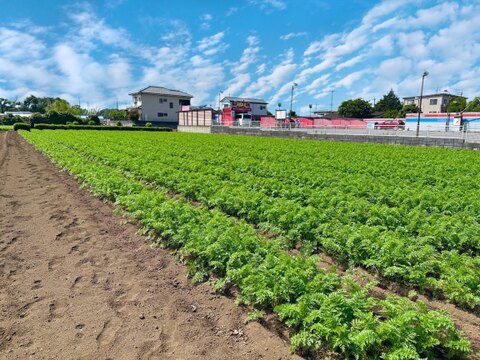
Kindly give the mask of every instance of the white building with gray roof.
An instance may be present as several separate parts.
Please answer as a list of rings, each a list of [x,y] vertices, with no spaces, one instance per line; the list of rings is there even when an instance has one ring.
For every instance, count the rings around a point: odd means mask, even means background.
[[[189,106],[193,96],[185,92],[165,88],[158,86],[150,86],[135,92],[129,93],[132,97],[133,104],[132,108],[138,109],[140,115],[139,122],[140,124],[150,122],[155,125],[162,126],[176,127],[178,123],[178,112],[182,110],[182,106]]]

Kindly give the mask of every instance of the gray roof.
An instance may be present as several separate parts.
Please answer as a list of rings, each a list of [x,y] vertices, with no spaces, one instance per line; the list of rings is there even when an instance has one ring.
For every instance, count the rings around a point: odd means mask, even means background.
[[[232,101],[245,102],[263,104],[267,104],[269,103],[262,99],[243,98],[232,97],[228,96],[229,97],[224,97],[221,101],[221,102],[228,101]]]
[[[443,92],[445,93],[438,93],[425,95],[421,96],[424,98],[433,97],[444,96],[448,96],[452,98],[455,97],[459,97],[466,98],[466,97],[458,95],[450,94],[451,93],[447,93]],[[415,96],[403,97],[403,99],[415,99],[421,97],[418,95]]]
[[[149,86],[145,88],[135,92],[130,93],[129,95],[146,94],[164,95],[173,96],[184,97],[193,98],[193,96],[185,92],[180,91],[178,90],[168,89],[163,87],[157,86]]]

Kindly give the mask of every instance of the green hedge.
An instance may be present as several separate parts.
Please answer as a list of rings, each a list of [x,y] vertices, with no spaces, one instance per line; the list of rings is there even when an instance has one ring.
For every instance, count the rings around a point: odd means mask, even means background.
[[[13,126],[13,130],[16,131],[21,130],[25,130],[30,131],[30,125],[27,123],[15,123]]]
[[[173,130],[165,127],[146,127],[134,126],[130,127],[116,126],[110,126],[88,125],[67,125],[45,124],[36,124],[34,129],[43,130],[94,130],[117,131],[122,131],[120,130],[129,131],[146,131],[169,132]]]

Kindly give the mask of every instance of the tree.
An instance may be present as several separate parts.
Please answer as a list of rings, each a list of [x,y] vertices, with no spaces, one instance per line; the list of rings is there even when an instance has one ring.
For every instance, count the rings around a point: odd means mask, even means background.
[[[452,99],[451,99],[447,107],[446,111],[449,112],[461,112],[465,109],[467,105],[466,98],[460,97],[456,97]]]
[[[288,113],[288,117],[295,117],[297,116],[296,112],[292,110],[293,111],[289,111]]]
[[[418,113],[419,111],[419,109],[417,105],[415,104],[407,104],[409,105],[405,105],[400,111],[399,110],[396,117],[400,117],[405,118],[407,113]]]
[[[379,112],[384,112],[395,111],[397,112],[401,110],[403,106],[400,100],[396,95],[393,90],[394,89],[391,89],[388,94],[384,95],[382,99],[380,100],[375,104],[374,111]]]
[[[476,97],[468,103],[465,109],[466,112],[480,112],[480,97]]]
[[[72,113],[72,106],[66,100],[62,99],[56,99],[55,101],[47,106],[46,109],[47,112],[68,113]]]
[[[338,109],[338,113],[343,117],[354,118],[370,118],[373,110],[369,102],[359,98],[357,99],[353,99],[342,102],[342,103]]]
[[[140,116],[138,109],[134,108],[133,108],[129,110],[128,115],[129,120],[134,121],[138,121]]]
[[[384,113],[384,118],[394,118],[398,117],[399,111],[395,110],[389,110]]]
[[[9,104],[9,100],[5,98],[0,98],[0,113],[3,113],[5,111]]]
[[[33,95],[30,95],[24,99],[22,106],[22,110],[41,113],[45,113],[46,111],[46,107],[53,103],[56,100],[60,98],[57,98],[48,97],[40,98]]]

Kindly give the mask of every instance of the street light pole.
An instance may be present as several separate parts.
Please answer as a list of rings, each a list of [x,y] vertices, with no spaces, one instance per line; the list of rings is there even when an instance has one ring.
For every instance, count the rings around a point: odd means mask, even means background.
[[[330,90],[331,94],[331,103],[330,112],[333,113],[333,98],[335,90]]]
[[[223,91],[219,91],[218,98],[218,111],[220,111],[220,99],[222,93],[223,95]]]
[[[424,73],[422,75],[422,80],[420,97],[419,102],[419,109],[417,123],[416,134],[417,138],[419,135],[420,125],[420,121],[422,109],[423,91],[424,87],[424,83],[425,77],[429,75],[430,74],[426,71],[424,71]]]
[[[293,107],[293,100],[294,88],[298,85],[297,83],[293,83],[291,90],[291,97],[290,112],[289,116],[290,118],[292,117]]]

